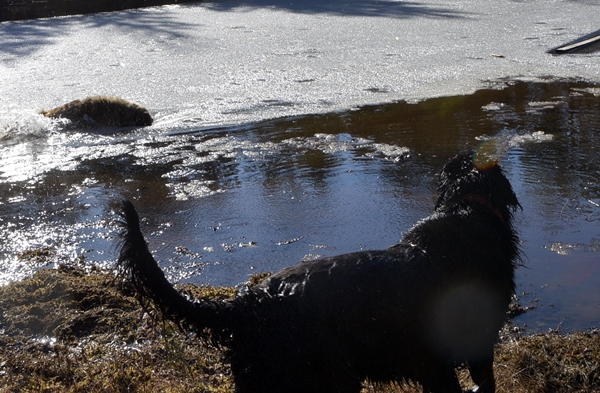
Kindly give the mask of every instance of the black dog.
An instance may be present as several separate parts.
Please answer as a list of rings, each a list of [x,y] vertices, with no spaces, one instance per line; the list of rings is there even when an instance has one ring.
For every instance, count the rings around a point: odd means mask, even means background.
[[[378,382],[409,380],[421,383],[425,392],[461,392],[454,368],[459,364],[467,365],[479,392],[494,392],[493,348],[503,323],[514,288],[514,271],[519,260],[518,239],[512,225],[512,214],[519,204],[510,184],[498,165],[479,171],[472,163],[473,153],[464,153],[452,159],[444,168],[440,176],[439,195],[434,214],[416,224],[403,238],[401,243],[385,250],[357,252],[303,263],[280,271],[266,281],[229,301],[215,302],[193,302],[178,293],[167,280],[149,251],[139,227],[138,215],[130,202],[123,202],[122,211],[124,230],[119,265],[141,294],[158,304],[166,317],[189,329],[201,332],[208,329],[215,341],[228,347],[233,374],[238,393],[307,393],[360,392],[362,380]]]

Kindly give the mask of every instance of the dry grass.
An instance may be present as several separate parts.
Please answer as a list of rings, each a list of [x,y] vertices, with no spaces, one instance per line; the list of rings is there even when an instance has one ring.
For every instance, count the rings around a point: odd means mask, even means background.
[[[600,333],[596,330],[565,335],[555,332],[544,334],[520,337],[497,347],[495,356],[496,362],[495,369],[500,392],[528,392],[532,393],[553,392],[600,392]]]
[[[59,270],[41,270],[31,278],[0,288],[0,380],[0,392],[232,392],[229,368],[222,361],[222,351],[199,343],[195,337],[182,333],[173,324],[159,320],[156,312],[143,312],[133,294],[133,289],[116,281],[114,275],[96,270],[86,273],[80,268],[62,266]],[[233,291],[229,289],[209,288],[205,296],[222,297]],[[201,294],[201,288],[196,287],[196,293]]]
[[[30,278],[0,288],[0,392],[172,392],[233,392],[229,368],[223,361],[223,351],[200,341],[197,337],[180,332],[173,324],[161,321],[154,310],[142,312],[131,288],[117,281],[112,273],[64,266],[56,270],[42,270]],[[524,393],[600,392],[600,335],[598,330],[565,335],[555,332],[541,335],[521,336],[508,335],[496,348],[495,369],[499,392]],[[235,294],[235,288],[198,287],[187,284],[180,289],[194,297],[226,298]],[[420,392],[420,387],[407,384],[376,386],[365,383],[364,393]],[[466,388],[471,383],[465,370],[458,371]]]

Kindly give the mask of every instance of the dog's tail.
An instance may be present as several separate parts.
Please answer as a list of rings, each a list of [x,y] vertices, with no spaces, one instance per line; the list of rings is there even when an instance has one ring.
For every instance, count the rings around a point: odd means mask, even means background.
[[[132,203],[126,200],[122,202],[120,214],[122,218],[121,246],[119,258],[117,263],[122,276],[131,281],[138,293],[145,299],[149,299],[159,307],[165,317],[177,323],[180,327],[201,332],[206,328],[213,330],[217,335],[226,331],[231,321],[232,304],[226,302],[208,301],[193,302],[178,292],[168,281],[149,250],[140,228],[138,215]]]

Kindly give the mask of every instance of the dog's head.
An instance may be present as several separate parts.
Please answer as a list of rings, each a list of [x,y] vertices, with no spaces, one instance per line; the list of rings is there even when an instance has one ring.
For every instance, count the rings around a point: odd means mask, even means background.
[[[459,204],[461,200],[469,199],[483,201],[498,211],[505,220],[510,220],[514,211],[520,205],[510,183],[497,163],[481,169],[474,165],[474,151],[460,153],[449,161],[444,167],[440,175],[440,183],[438,187],[438,198],[435,210],[455,204]]]

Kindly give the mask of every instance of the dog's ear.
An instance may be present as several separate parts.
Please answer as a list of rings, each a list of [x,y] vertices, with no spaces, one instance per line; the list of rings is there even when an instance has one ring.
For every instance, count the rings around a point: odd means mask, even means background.
[[[487,197],[493,205],[499,208],[506,208],[513,211],[518,208],[522,208],[515,194],[509,181],[504,174],[504,172],[499,165],[497,165],[482,172],[486,179],[486,188],[488,189],[488,193]]]

